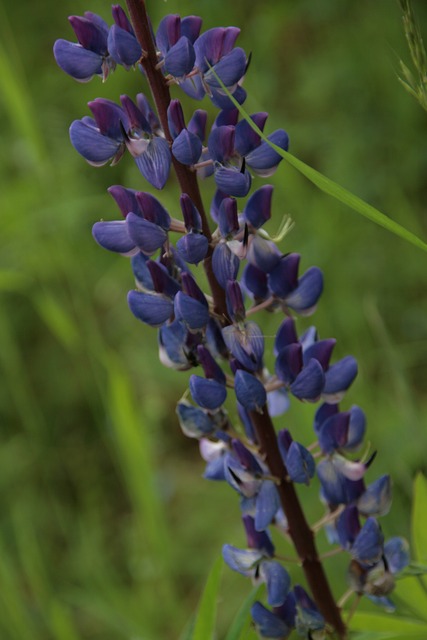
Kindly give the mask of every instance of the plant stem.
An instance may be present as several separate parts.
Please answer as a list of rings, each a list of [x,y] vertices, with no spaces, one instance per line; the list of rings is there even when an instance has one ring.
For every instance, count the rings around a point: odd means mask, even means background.
[[[340,611],[336,604],[316,548],[313,531],[309,527],[304,514],[293,483],[286,480],[288,473],[282,459],[278,446],[276,434],[272,421],[265,405],[261,412],[254,411],[249,414],[256,433],[262,453],[265,457],[265,461],[272,475],[281,480],[277,487],[281,504],[288,522],[288,532],[301,561],[303,570],[317,606],[327,622],[333,627],[339,638],[346,639],[346,628],[342,620]]]
[[[161,125],[167,140],[171,146],[173,140],[168,126],[167,110],[171,100],[169,88],[161,70],[157,68],[158,59],[144,0],[126,0],[127,6],[136,37],[144,53],[140,61],[144,69],[157,111]],[[200,192],[196,173],[191,171],[189,167],[178,162],[172,154],[172,160],[181,191],[189,196],[198,210],[201,217],[203,232],[210,242],[207,255],[203,263],[214,300],[214,311],[225,325],[229,320],[224,291],[217,281],[212,268],[212,258],[213,248],[211,244],[212,237]]]
[[[341,640],[346,637],[346,629],[332,594],[315,546],[314,535],[306,520],[293,484],[285,479],[288,475],[279,450],[275,430],[266,406],[261,413],[251,411],[251,418],[264,456],[272,476],[280,478],[280,482],[277,486],[282,507],[288,521],[289,533],[300,559],[314,599],[326,622],[332,626]],[[141,59],[157,110],[160,122],[166,138],[171,145],[173,141],[168,126],[167,110],[171,100],[168,86],[161,71],[157,67],[158,59],[144,0],[126,0],[135,34],[144,53]],[[172,157],[174,166],[182,192],[188,194],[199,211],[202,221],[203,232],[211,243],[212,237],[200,193],[196,173]],[[213,295],[215,311],[226,325],[230,322],[226,307],[224,290],[219,286],[212,269],[211,259],[213,250],[211,244],[209,252],[204,261],[204,266]]]

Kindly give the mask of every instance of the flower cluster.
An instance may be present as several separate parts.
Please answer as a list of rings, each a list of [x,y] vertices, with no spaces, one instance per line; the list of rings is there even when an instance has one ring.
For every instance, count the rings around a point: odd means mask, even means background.
[[[398,537],[385,543],[377,518],[389,511],[392,487],[388,475],[366,485],[364,477],[376,455],[358,457],[366,428],[365,414],[357,405],[343,411],[338,407],[357,374],[357,361],[351,356],[333,361],[334,339],[320,339],[314,326],[299,334],[297,316],[313,315],[323,289],[323,273],[315,266],[300,274],[300,255],[282,252],[262,227],[271,217],[273,186],[268,184],[256,189],[242,205],[237,199],[249,195],[254,175],[268,178],[276,169],[282,157],[244,120],[239,120],[239,113],[222,86],[241,104],[247,96],[241,84],[249,62],[244,50],[235,46],[239,28],[213,28],[201,34],[201,19],[195,16],[168,15],[159,24],[153,43],[156,53],[155,69],[166,86],[176,84],[197,101],[208,95],[219,111],[207,134],[208,112],[198,109],[186,120],[179,99],[168,100],[163,120],[153,110],[144,94],[139,93],[134,101],[122,94],[119,105],[100,97],[88,104],[93,115],[71,123],[70,139],[77,151],[94,166],[118,162],[127,149],[144,178],[158,190],[165,185],[173,162],[186,176],[215,179],[216,191],[209,210],[216,229],[211,233],[197,187],[183,191],[180,200],[181,218],[174,218],[152,194],[115,185],[108,189],[123,217],[119,220],[96,222],[92,234],[100,246],[130,258],[137,288],[129,292],[128,304],[135,317],[158,330],[159,358],[164,365],[179,370],[197,370],[189,377],[189,393],[177,403],[177,416],[184,435],[199,440],[207,478],[228,483],[238,496],[248,547],[242,550],[226,543],[223,549],[224,560],[231,568],[258,583],[266,583],[268,608],[257,601],[252,608],[253,619],[261,638],[287,638],[294,628],[305,638],[323,638],[327,627],[339,618],[338,607],[328,620],[327,607],[317,592],[312,599],[301,585],[292,586],[289,574],[277,557],[270,533],[271,527],[286,535],[292,530],[291,513],[281,488],[298,483],[309,486],[316,474],[326,512],[324,520],[329,540],[350,554],[349,579],[352,590],[390,608],[388,597],[394,586],[394,575],[408,563],[407,543]],[[112,27],[92,12],[69,18],[79,43],[58,40],[54,47],[55,60],[64,71],[81,82],[99,74],[104,80],[117,65],[146,71],[147,54],[122,8],[114,5]],[[260,422],[282,415],[294,401],[321,402],[314,419],[314,444],[306,448],[286,428],[272,434],[279,461],[273,471]],[[285,315],[274,340],[274,365],[266,366],[263,330],[252,316],[267,311]],[[194,266],[202,262],[217,286],[209,295],[199,286]],[[288,134],[280,128],[267,139],[285,151],[288,147]],[[268,113],[254,113],[250,119],[263,132]],[[312,536],[309,528],[294,534]],[[240,426],[232,424],[234,416],[239,416]],[[174,245],[171,233],[181,236]]]

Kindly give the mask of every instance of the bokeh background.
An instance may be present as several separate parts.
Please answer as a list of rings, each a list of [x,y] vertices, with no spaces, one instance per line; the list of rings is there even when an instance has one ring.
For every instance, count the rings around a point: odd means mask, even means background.
[[[91,225],[96,221],[119,216],[106,190],[112,183],[142,189],[146,188],[132,161],[126,157],[117,167],[92,168],[72,149],[67,135],[70,121],[88,114],[87,100],[102,96],[117,100],[120,94],[147,90],[140,75],[119,70],[103,85],[97,78],[82,86],[63,74],[53,61],[52,44],[57,37],[75,39],[66,16],[91,10],[110,20],[110,5],[102,0],[34,3],[3,0],[0,5],[1,248],[0,253],[0,637],[5,640],[154,640],[179,637],[192,615],[207,574],[224,541],[244,546],[237,497],[227,487],[202,480],[203,467],[196,444],[181,435],[174,412],[176,402],[186,388],[186,377],[158,365],[155,332],[139,323],[126,308],[126,293],[134,285],[127,260],[103,251],[91,239]],[[232,24],[243,28],[238,44],[254,54],[246,80],[248,112],[269,110],[268,133],[280,126],[288,130],[293,153],[426,239],[427,115],[397,82],[399,58],[409,61],[398,1],[287,0],[255,2],[220,0],[146,1],[155,26],[166,13],[198,13],[207,27]],[[382,522],[386,535],[410,535],[410,505],[414,473],[426,468],[426,377],[427,329],[426,254],[377,227],[321,193],[283,162],[271,182],[275,183],[273,232],[285,214],[294,218],[295,226],[281,248],[302,253],[302,268],[315,264],[324,270],[326,288],[315,317],[300,322],[301,328],[315,322],[321,337],[337,337],[336,358],[352,352],[359,360],[360,373],[343,405],[360,404],[367,413],[371,447],[379,452],[368,479],[390,472],[394,479],[393,510]],[[219,639],[251,586],[240,576],[224,570],[219,607]],[[303,442],[310,443],[313,407],[297,404],[277,425],[291,427]],[[345,558],[327,564],[338,597],[345,589]],[[313,521],[323,513],[315,489],[303,491]],[[178,212],[174,180],[160,197],[171,213]],[[413,5],[427,37],[427,4],[418,0]],[[269,359],[277,321],[264,324]],[[209,204],[213,184],[203,185],[205,202]],[[284,541],[276,541],[283,554],[290,553]],[[214,114],[207,99],[201,106]]]

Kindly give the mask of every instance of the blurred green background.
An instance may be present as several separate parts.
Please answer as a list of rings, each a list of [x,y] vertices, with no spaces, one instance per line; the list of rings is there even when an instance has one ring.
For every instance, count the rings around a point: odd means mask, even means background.
[[[117,219],[118,213],[106,190],[111,184],[146,189],[132,161],[127,157],[115,168],[92,169],[70,146],[67,129],[72,120],[88,114],[87,100],[102,96],[117,100],[121,93],[135,94],[146,87],[140,74],[118,70],[103,86],[97,77],[90,84],[78,84],[59,70],[51,56],[55,38],[75,39],[66,16],[92,10],[110,21],[110,5],[100,0],[35,3],[3,0],[0,5],[1,225],[0,304],[0,638],[6,640],[154,640],[178,637],[193,613],[207,573],[224,542],[244,546],[237,497],[227,487],[201,480],[203,469],[196,444],[181,435],[173,410],[186,386],[186,377],[158,365],[155,332],[135,320],[126,307],[126,292],[134,285],[127,260],[101,250],[91,239],[91,225],[100,218]],[[265,0],[261,3],[223,0],[146,0],[155,26],[167,12],[196,13],[204,18],[204,27],[233,24],[242,28],[239,44],[254,54],[245,85],[249,93],[248,111],[269,110],[268,132],[283,126],[289,133],[293,153],[426,239],[427,115],[397,82],[399,57],[409,62],[398,3],[393,0],[316,0]],[[275,183],[273,232],[286,213],[297,223],[281,248],[301,252],[303,269],[315,263],[325,271],[326,288],[315,317],[298,322],[301,329],[315,321],[321,337],[337,337],[336,359],[350,352],[359,359],[360,373],[343,405],[360,404],[367,413],[371,446],[380,452],[367,480],[389,471],[394,478],[394,509],[382,522],[386,535],[408,534],[413,474],[426,467],[427,256],[323,195],[283,162],[271,182]],[[219,639],[251,586],[243,578],[225,570],[219,610]],[[297,405],[277,424],[291,427],[303,442],[310,442],[313,407]],[[329,560],[328,568],[338,597],[345,589],[345,559]],[[177,212],[176,183],[159,196],[172,213]],[[305,492],[314,520],[323,513],[314,490]],[[427,37],[427,4],[419,0],[413,4]],[[276,318],[264,324],[270,358]],[[203,186],[207,205],[212,194],[212,183]],[[280,539],[277,543],[283,555],[291,552]],[[213,112],[207,100],[200,106]]]

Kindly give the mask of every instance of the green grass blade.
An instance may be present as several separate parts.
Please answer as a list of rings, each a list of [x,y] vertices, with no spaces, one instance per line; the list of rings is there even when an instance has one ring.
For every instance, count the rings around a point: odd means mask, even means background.
[[[222,82],[211,66],[211,71],[218,81],[223,90],[228,96],[243,117],[251,127],[260,137],[264,141],[272,147],[281,157],[309,180],[319,189],[375,223],[401,238],[427,252],[427,244],[417,236],[348,190],[333,181],[288,152],[282,149],[269,141],[267,137],[253,121],[245,110],[233,97]]]
[[[216,619],[216,612],[219,588],[223,562],[220,556],[215,562],[209,575],[203,592],[200,601],[195,622],[192,640],[213,640],[214,638]]]
[[[416,559],[421,562],[426,562],[427,558],[427,513],[426,509],[427,499],[427,480],[420,472],[416,478],[414,488],[414,494],[412,518],[412,530],[414,554]]]
[[[117,450],[121,465],[140,525],[146,535],[150,551],[156,559],[166,581],[171,560],[170,551],[173,547],[164,517],[164,513],[159,493],[154,484],[155,471],[152,445],[148,431],[144,426],[146,416],[139,415],[130,387],[130,383],[120,363],[111,353],[105,359],[109,381],[109,391],[108,395],[109,413],[113,426]]]
[[[260,590],[259,586],[251,591],[241,606],[234,619],[224,640],[242,640],[247,637],[248,627],[248,621],[250,625],[250,610],[252,605]]]
[[[351,624],[351,630],[365,632],[354,636],[359,640],[368,640],[368,638],[386,640],[408,640],[411,638],[423,640],[427,637],[427,625],[411,619],[398,617],[393,615],[358,612],[353,618]],[[365,637],[367,628],[372,635]]]

